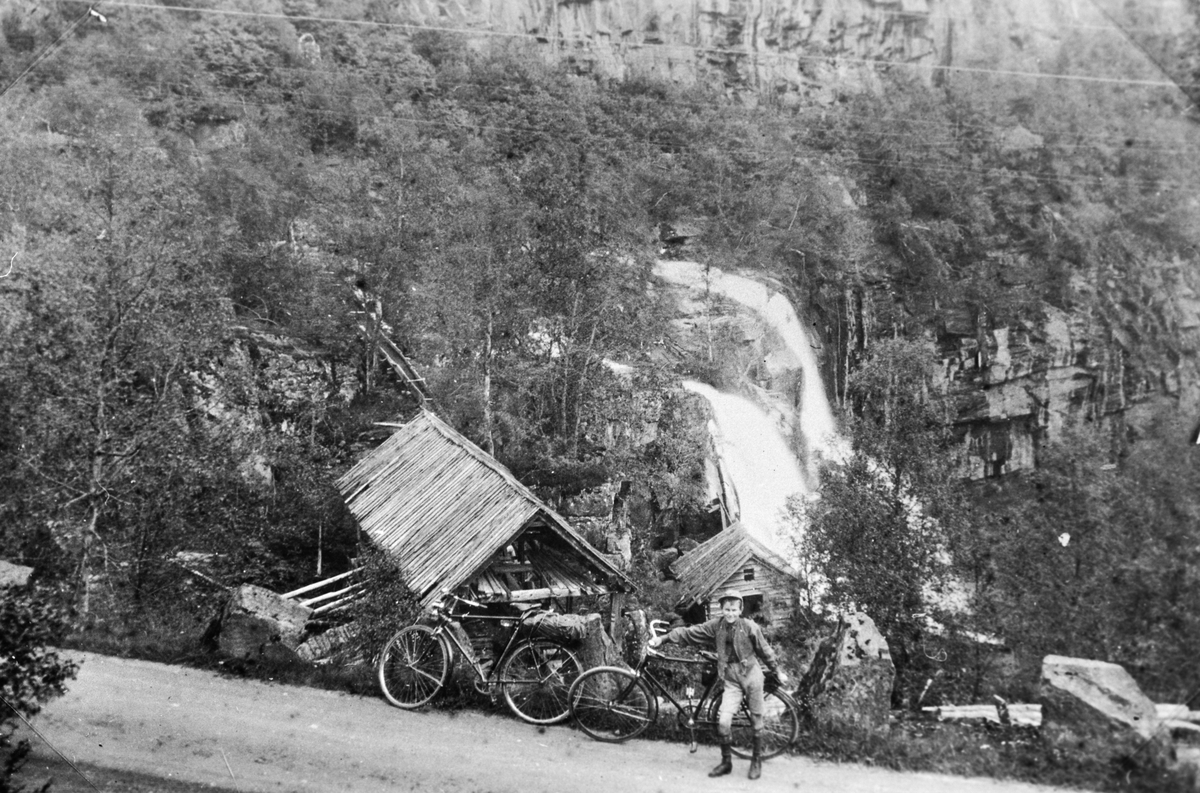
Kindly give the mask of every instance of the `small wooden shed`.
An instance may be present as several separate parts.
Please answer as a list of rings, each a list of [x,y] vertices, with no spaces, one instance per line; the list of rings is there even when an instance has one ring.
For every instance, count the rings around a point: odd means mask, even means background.
[[[427,604],[446,592],[456,592],[490,604],[622,593],[634,589],[629,579],[546,504],[521,483],[503,465],[426,409],[409,423],[394,425],[397,431],[338,480],[337,485],[349,509],[371,541],[398,561],[406,583]]]
[[[717,615],[720,609],[718,599],[722,592],[733,589],[743,596],[744,616],[755,617],[771,625],[781,624],[790,615],[796,604],[799,574],[784,558],[751,535],[741,523],[735,523],[681,557],[670,568],[679,581],[683,593],[676,607],[692,622],[700,622]]]

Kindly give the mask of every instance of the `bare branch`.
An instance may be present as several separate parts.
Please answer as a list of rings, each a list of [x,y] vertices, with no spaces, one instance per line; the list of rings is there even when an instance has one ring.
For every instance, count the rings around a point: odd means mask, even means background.
[[[0,275],[0,278],[5,278],[10,276],[13,271],[13,267],[15,260],[19,254],[15,252],[10,260],[10,262],[7,271],[2,275]]]

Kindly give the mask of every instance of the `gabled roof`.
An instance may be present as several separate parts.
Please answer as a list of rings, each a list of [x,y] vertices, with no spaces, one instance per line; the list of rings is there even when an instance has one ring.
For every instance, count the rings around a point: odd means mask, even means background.
[[[393,435],[344,474],[336,483],[349,509],[371,540],[398,561],[408,586],[426,601],[443,590],[456,588],[487,563],[495,553],[532,525],[540,525],[559,537],[609,588],[624,592],[633,588],[632,583],[563,519],[519,481],[504,466],[426,409],[410,422],[398,426]]]
[[[799,575],[785,559],[752,536],[742,524],[738,523],[728,527],[677,560],[671,567],[681,584],[681,604],[688,605],[705,602],[737,571],[741,569],[753,558],[785,575],[794,576]]]

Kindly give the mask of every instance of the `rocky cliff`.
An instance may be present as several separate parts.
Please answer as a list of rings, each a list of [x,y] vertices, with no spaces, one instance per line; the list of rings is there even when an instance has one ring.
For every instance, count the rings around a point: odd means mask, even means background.
[[[586,70],[618,78],[650,76],[688,82],[719,79],[731,90],[758,97],[831,99],[839,92],[864,88],[875,84],[875,67],[882,62],[930,84],[991,74],[1063,70],[1063,46],[1108,48],[1134,60],[1140,73],[1123,75],[1164,82],[1162,71],[1131,42],[1122,25],[1127,13],[1117,0],[1006,0],[984,3],[967,0],[573,0],[425,0],[399,4],[394,11],[404,22],[440,30],[469,30],[495,37],[537,41],[560,50]],[[1170,0],[1138,15],[1138,30],[1144,34],[1174,34],[1191,24],[1184,0]]]

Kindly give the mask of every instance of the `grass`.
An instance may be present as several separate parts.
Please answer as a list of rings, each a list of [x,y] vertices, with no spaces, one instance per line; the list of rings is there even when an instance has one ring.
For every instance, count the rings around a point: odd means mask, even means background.
[[[1132,763],[1117,764],[1065,753],[1044,742],[1039,728],[1019,725],[1005,726],[990,721],[944,722],[905,713],[893,719],[885,733],[868,736],[850,733],[802,731],[797,748],[798,753],[826,760],[863,763],[896,770],[1015,780],[1037,784],[1132,793],[1193,793],[1196,788],[1192,774]]]

